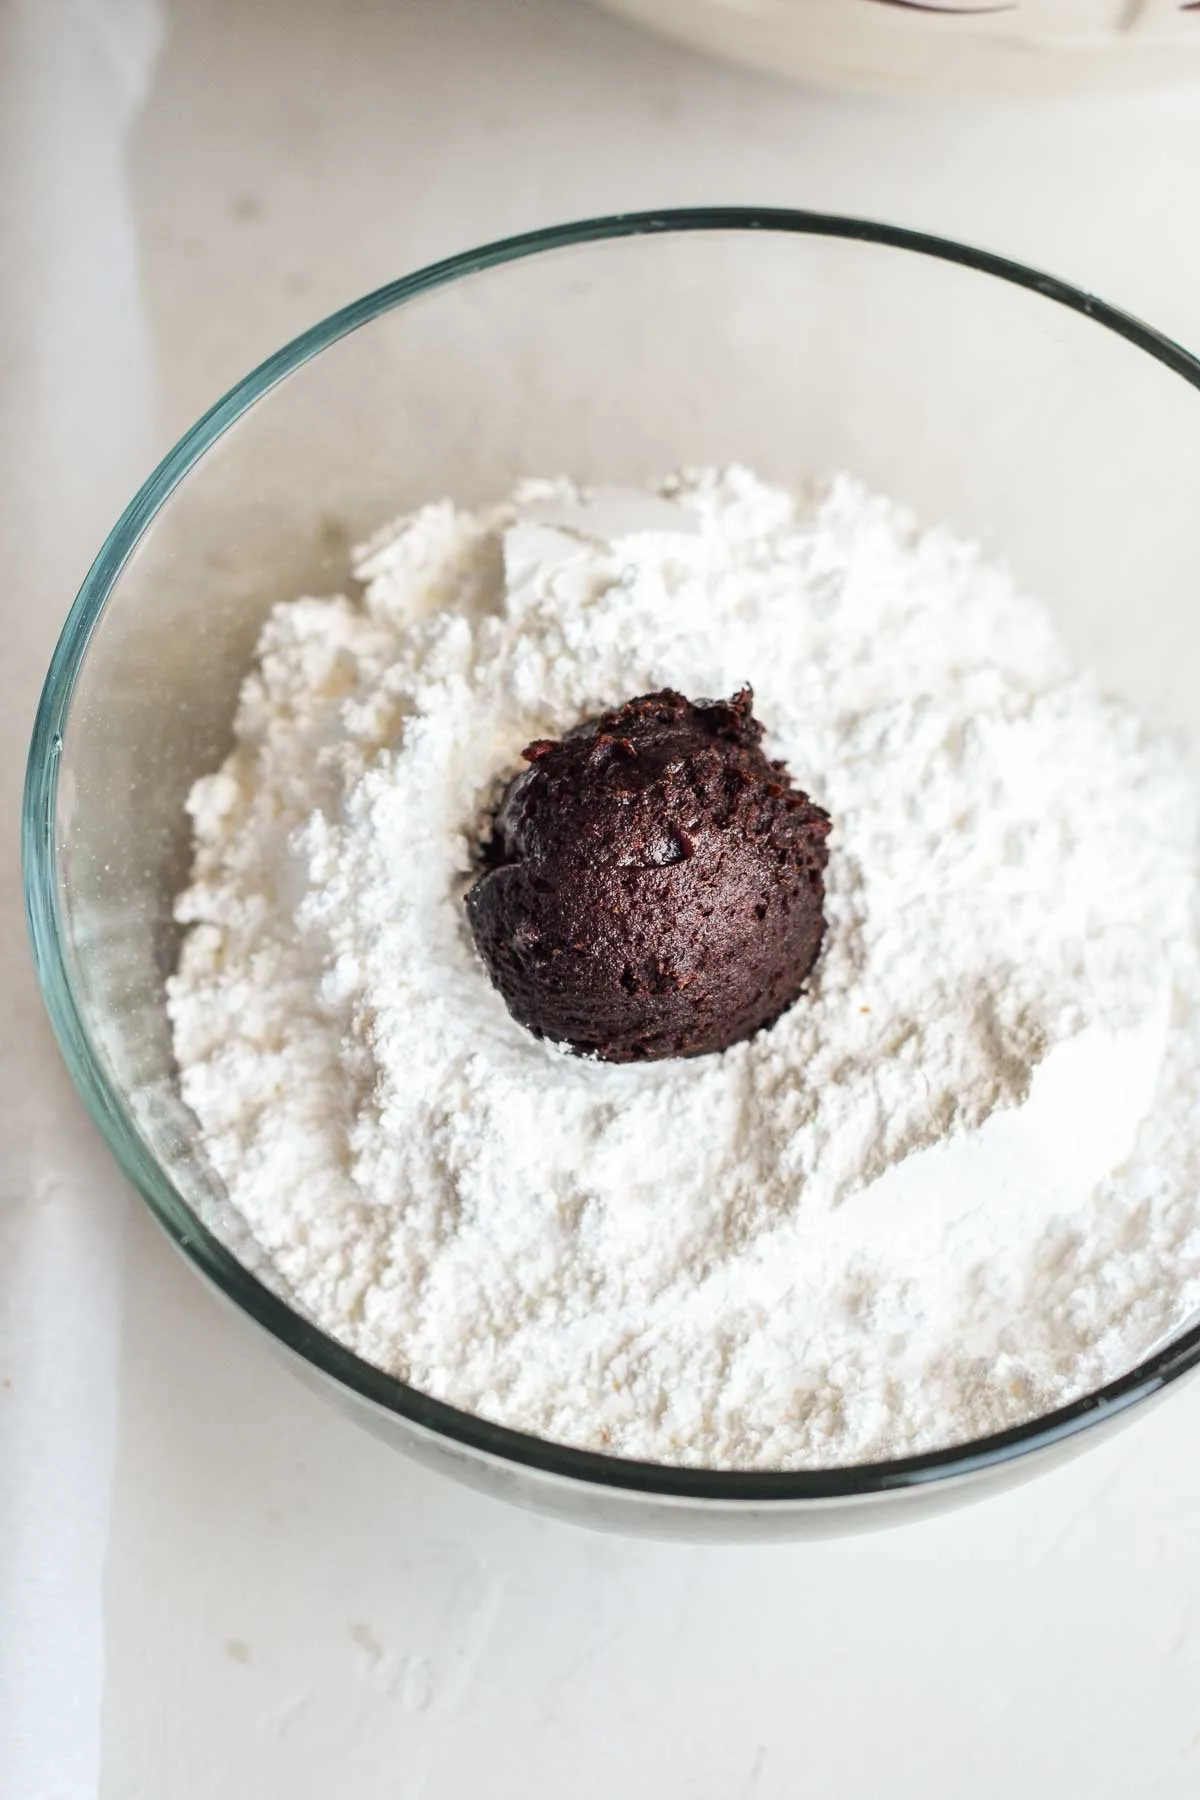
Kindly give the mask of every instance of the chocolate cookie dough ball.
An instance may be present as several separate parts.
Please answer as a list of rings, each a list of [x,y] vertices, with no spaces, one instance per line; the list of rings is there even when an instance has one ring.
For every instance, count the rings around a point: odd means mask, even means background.
[[[829,816],[789,782],[784,766],[765,757],[749,687],[729,701],[693,703],[671,689],[643,696],[574,729],[559,742],[536,741],[523,754],[531,766],[511,783],[497,811],[484,871],[465,898],[478,951],[513,1016],[535,1034],[609,1061],[694,1056],[722,1050],[769,1024],[796,1000],[821,948]]]

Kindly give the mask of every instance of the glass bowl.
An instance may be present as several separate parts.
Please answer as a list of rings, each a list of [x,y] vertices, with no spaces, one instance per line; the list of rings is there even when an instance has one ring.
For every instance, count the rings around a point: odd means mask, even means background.
[[[358,300],[277,352],[213,407],[170,452],[116,524],[75,601],[48,674],[31,746],[23,826],[27,903],[38,976],[70,1072],[120,1164],[191,1265],[282,1345],[302,1375],[392,1444],[485,1490],[588,1523],[690,1538],[825,1534],[908,1518],[1031,1474],[1099,1436],[1198,1362],[1200,1328],[1189,1328],[1121,1379],[1058,1412],[997,1436],[902,1460],[818,1471],[739,1473],[640,1464],[527,1437],[440,1403],[361,1362],[292,1308],[205,1162],[194,1121],[178,1097],[162,991],[178,947],[171,902],[189,867],[185,793],[227,750],[236,692],[265,612],[276,600],[343,587],[350,545],[402,510],[447,494],[469,505],[500,495],[530,471],[632,485],[686,464],[744,461],[786,487],[841,469],[984,542],[1051,606],[1073,651],[1148,716],[1200,743],[1200,546],[1193,475],[1200,462],[1200,365],[1175,344],[1082,291],[981,251],[884,225],[797,212],[727,209],[617,216],[530,234],[455,257]]]

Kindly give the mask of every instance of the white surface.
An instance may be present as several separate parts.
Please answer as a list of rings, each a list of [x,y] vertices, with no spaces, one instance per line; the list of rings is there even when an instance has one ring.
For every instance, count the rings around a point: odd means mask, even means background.
[[[102,1800],[455,1800],[468,1794],[676,1799],[1005,1800],[1012,1794],[1182,1800],[1200,1786],[1200,1383],[1178,1394],[1123,1436],[1015,1494],[941,1520],[846,1543],[748,1551],[684,1549],[602,1539],[519,1515],[420,1472],[331,1415],[277,1366],[259,1336],[206,1294],[135,1206],[126,1242],[119,1437],[107,1574]],[[161,445],[256,358],[331,306],[416,263],[489,235],[599,208],[719,199],[795,203],[866,211],[966,236],[1057,269],[1200,343],[1200,235],[1192,229],[1200,97],[988,111],[822,100],[686,56],[565,0],[368,0],[337,8],[310,0],[175,0],[154,85],[132,147],[132,200],[159,384]],[[75,414],[68,398],[120,387],[137,298],[116,299],[111,222],[73,178],[37,184],[26,139],[16,161],[12,19],[88,23],[85,0],[10,0],[3,50],[4,197],[28,280],[5,284],[6,571],[1,758],[10,829],[3,868],[4,980],[21,998],[5,1027],[4,1223],[29,1242],[29,1217],[61,1218],[72,1262],[111,1293],[117,1185],[80,1119],[37,1018],[19,940],[11,825],[34,686],[73,583],[129,481],[100,400]],[[26,1635],[12,1663],[71,1688],[75,1672],[39,1626],[50,1611],[87,1655],[98,1544],[63,1495],[103,1483],[102,1441],[94,1464],[62,1475],[24,1514],[58,1537],[58,1579],[15,1615]],[[88,1284],[37,1306],[63,1356],[56,1444],[73,1443],[71,1420],[104,1416],[104,1319]],[[39,1775],[0,1787],[17,1800],[88,1794],[57,1753],[67,1732],[5,1706],[4,1729],[44,1753]],[[23,431],[11,420],[45,365],[30,360],[33,342],[58,344],[63,382]],[[48,135],[72,154],[68,173],[102,156],[77,122]],[[61,516],[39,504],[44,469],[70,496]],[[39,340],[31,293],[65,331]],[[32,253],[54,219],[62,255]],[[46,1454],[25,1439],[27,1481]],[[3,1355],[31,1354],[27,1324]]]
[[[884,6],[835,0],[598,0],[620,16],[644,22],[679,42],[725,55],[754,68],[821,78],[844,88],[954,95],[966,89],[1011,95],[1108,91],[1194,75],[1200,62],[1200,32],[1188,6],[1174,0],[918,0]]]
[[[124,140],[153,51],[154,14],[141,0],[103,0],[65,12],[27,0],[0,9],[0,376],[0,534],[6,575],[0,677],[0,790],[6,827],[0,859],[0,1055],[5,1091],[0,1194],[0,1793],[22,1800],[75,1800],[95,1787],[102,1663],[101,1576],[116,1418],[121,1238],[126,1192],[79,1108],[54,1052],[28,960],[20,902],[16,820],[33,703],[72,586],[150,454],[150,355],[139,299],[134,233],[123,169]]]

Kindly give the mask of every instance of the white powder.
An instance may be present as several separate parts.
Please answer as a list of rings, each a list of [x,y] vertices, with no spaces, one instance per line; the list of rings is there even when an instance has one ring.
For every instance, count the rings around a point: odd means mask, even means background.
[[[1200,1033],[1194,920],[1195,800],[1179,760],[1071,669],[1045,616],[966,543],[916,531],[909,517],[844,477],[809,508],[738,470],[692,475],[635,505],[580,497],[564,482],[527,484],[513,501],[480,515],[434,505],[384,532],[359,558],[360,598],[302,599],[274,610],[240,700],[234,753],[192,792],[196,870],[177,915],[191,926],[169,997],[183,1089],[230,1195],[304,1311],[366,1358],[446,1401],[547,1437],[658,1461],[747,1468],[847,1463],[945,1444],[1020,1421],[1121,1372],[1200,1303]],[[833,816],[825,949],[808,993],[771,1029],[717,1057],[619,1067],[579,1059],[531,1037],[511,1020],[472,948],[461,901],[484,819],[525,744],[632,696],[669,684],[694,697],[728,695],[749,680],[771,752]]]

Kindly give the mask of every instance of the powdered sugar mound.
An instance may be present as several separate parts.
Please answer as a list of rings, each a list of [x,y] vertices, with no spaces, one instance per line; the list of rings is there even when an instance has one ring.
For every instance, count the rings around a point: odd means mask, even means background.
[[[274,610],[240,699],[234,753],[191,796],[197,865],[177,916],[191,927],[168,995],[183,1089],[233,1201],[307,1313],[365,1357],[443,1399],[528,1431],[648,1459],[740,1468],[829,1464],[906,1453],[1019,1421],[1124,1369],[1200,1300],[1200,1152],[1192,1116],[1200,1061],[1194,920],[1195,800],[1178,759],[1070,667],[1045,615],[975,551],[842,477],[810,508],[737,469],[677,477],[657,497],[583,496],[564,481],[532,483],[486,514],[433,505],[387,530],[359,556],[360,599],[302,599]],[[619,1067],[574,1059],[513,1023],[473,952],[461,904],[483,822],[524,746],[634,695],[669,685],[694,697],[727,695],[749,681],[774,754],[833,817],[826,946],[807,995],[770,1030],[716,1058]]]

